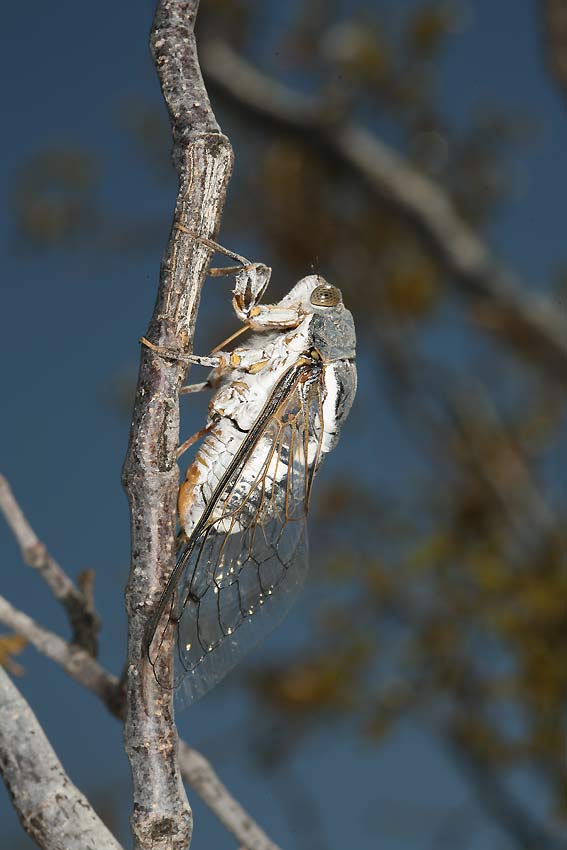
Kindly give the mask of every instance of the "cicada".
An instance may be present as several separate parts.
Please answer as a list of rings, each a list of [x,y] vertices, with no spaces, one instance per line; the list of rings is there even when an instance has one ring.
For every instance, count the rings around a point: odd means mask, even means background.
[[[175,632],[175,683],[186,705],[201,697],[229,672],[244,654],[276,626],[288,611],[304,583],[308,565],[307,520],[313,480],[326,454],[336,445],[343,424],[351,408],[356,389],[355,332],[352,314],[345,308],[340,290],[315,273],[301,279],[279,303],[264,305],[258,303],[269,281],[271,269],[225,251],[240,261],[232,302],[237,316],[251,332],[247,342],[229,351],[218,351],[214,359],[191,358],[216,364],[203,386],[214,389],[203,438],[179,491],[178,508],[181,541],[177,562],[145,633],[145,649],[159,682],[163,664],[159,663],[160,653],[171,650],[168,629]]]

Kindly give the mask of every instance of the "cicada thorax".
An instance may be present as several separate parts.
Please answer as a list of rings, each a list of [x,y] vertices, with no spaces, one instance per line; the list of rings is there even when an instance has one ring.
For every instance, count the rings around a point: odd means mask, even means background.
[[[187,473],[180,490],[178,504],[180,523],[184,534],[189,537],[197,521],[214,497],[214,506],[206,523],[220,533],[240,533],[252,524],[261,526],[267,517],[280,518],[282,522],[292,518],[308,495],[309,472],[319,459],[320,435],[323,431],[321,386],[324,366],[317,361],[313,367],[298,376],[293,403],[287,397],[271,414],[262,432],[236,467],[220,493],[217,488],[240,449],[247,433],[242,431],[231,417],[217,411],[217,421],[210,429]]]

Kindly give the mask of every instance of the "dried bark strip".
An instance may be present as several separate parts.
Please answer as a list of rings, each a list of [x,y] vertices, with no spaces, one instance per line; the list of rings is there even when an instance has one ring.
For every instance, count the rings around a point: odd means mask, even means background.
[[[0,666],[0,770],[23,827],[39,847],[49,850],[121,850],[121,847],[96,814],[85,797],[69,779],[31,709],[5,671]]]
[[[180,776],[177,758],[177,737],[173,716],[173,693],[158,686],[144,657],[142,643],[145,624],[173,567],[178,479],[176,452],[179,441],[179,390],[186,377],[187,367],[177,361],[168,361],[143,347],[129,446],[123,470],[123,483],[130,503],[132,554],[130,578],[125,592],[129,623],[125,743],[132,770],[134,807],[131,821],[135,847],[150,850],[185,850],[192,835],[192,816]],[[208,237],[215,237],[232,165],[232,152],[228,140],[222,135],[214,118],[200,73],[193,29],[198,7],[198,1],[162,0],[158,6],[151,35],[152,51],[170,116],[174,143],[173,160],[179,176],[179,189],[170,237],[162,263],[159,288],[154,312],[146,337],[156,344],[179,353],[190,353],[200,293],[210,258],[210,251],[177,228],[177,224]]]
[[[0,508],[19,545],[24,562],[35,569],[48,585],[54,596],[65,607],[72,629],[72,642],[83,648],[92,655],[96,657],[98,646],[98,635],[100,628],[100,620],[94,606],[92,594],[92,581],[88,582],[88,573],[83,574],[83,584],[81,588],[77,588],[71,579],[49,553],[46,547],[38,538],[15,498],[8,482],[4,476],[0,475]]]

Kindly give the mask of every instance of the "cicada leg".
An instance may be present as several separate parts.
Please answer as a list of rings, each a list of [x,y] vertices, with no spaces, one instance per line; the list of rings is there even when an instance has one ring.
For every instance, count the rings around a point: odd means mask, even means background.
[[[225,346],[244,333],[249,330],[248,324],[246,324],[212,349],[211,354],[212,356],[222,350]]]
[[[242,267],[236,267],[214,268],[209,270],[209,275],[213,276],[230,275],[235,275],[235,284],[232,302],[234,310],[238,318],[248,326],[249,319],[258,306],[268,286],[272,269],[262,263],[245,261]]]
[[[210,276],[235,275],[235,287],[233,291],[233,307],[239,319],[246,323],[259,303],[269,283],[272,269],[262,263],[251,262],[244,257],[224,247],[211,239],[201,236],[180,223],[176,223],[175,227],[180,231],[188,235],[205,246],[238,262],[239,266],[220,268],[212,268],[208,271]]]
[[[147,347],[157,354],[167,359],[176,360],[185,363],[207,366],[213,368],[222,367],[224,362],[222,357],[216,357],[192,355],[183,354],[164,347],[158,346],[151,342],[146,337],[141,337],[139,341],[143,345]]]
[[[298,305],[259,305],[268,285],[271,275],[271,268],[262,263],[249,261],[244,257],[225,248],[215,241],[199,235],[178,222],[177,229],[210,248],[236,261],[241,265],[222,268],[213,268],[209,270],[210,276],[235,275],[235,283],[232,302],[236,314],[245,326],[215,348],[213,354],[246,330],[251,329],[258,331],[282,330],[296,328],[304,317]]]
[[[210,424],[195,433],[181,444],[178,447],[176,451],[176,459],[178,459],[196,442],[206,436],[210,431],[214,424]]]
[[[199,392],[203,391],[207,389],[211,389],[211,385],[208,380],[203,382],[187,385],[183,387],[179,390],[179,394],[190,394]]]

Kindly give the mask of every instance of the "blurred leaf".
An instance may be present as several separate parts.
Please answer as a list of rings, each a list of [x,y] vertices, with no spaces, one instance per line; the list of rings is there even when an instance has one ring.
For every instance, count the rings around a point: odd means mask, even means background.
[[[446,2],[438,2],[436,3],[426,3],[418,8],[409,19],[408,26],[408,39],[410,50],[421,57],[431,57],[438,53],[444,43],[445,38],[454,30],[456,9]]]
[[[417,258],[415,263],[404,268],[400,266],[386,281],[386,300],[393,313],[403,318],[419,319],[424,317],[436,304],[440,294],[438,270],[427,258],[423,257],[420,262]]]
[[[96,175],[95,158],[84,149],[70,146],[62,146],[41,151],[29,160],[15,177],[12,199],[16,225],[21,238],[38,246],[45,247],[67,241],[94,223],[96,217],[94,194]]]
[[[326,60],[340,68],[341,72],[353,81],[359,84],[371,83],[378,84],[386,78],[390,69],[390,60],[387,44],[378,28],[370,26],[366,23],[351,20],[340,23],[325,33],[321,42],[321,52]]]
[[[349,646],[335,652],[329,644],[325,653],[306,659],[298,659],[284,667],[264,669],[254,674],[253,682],[256,693],[266,702],[284,714],[308,717],[315,713],[333,711],[341,712],[352,706],[356,700],[354,683],[361,667],[365,663],[370,649],[368,645],[362,642],[355,642]]]
[[[24,668],[13,660],[12,656],[20,654],[27,645],[27,640],[19,635],[13,634],[11,635],[4,635],[0,636],[0,664],[13,675],[18,676],[23,676],[25,672]]]

